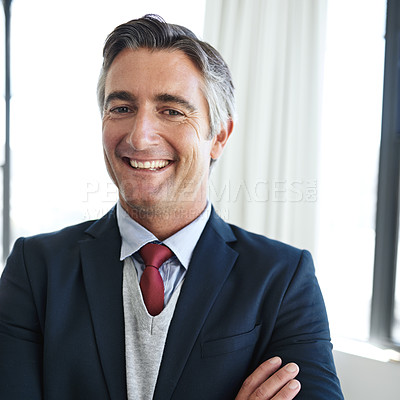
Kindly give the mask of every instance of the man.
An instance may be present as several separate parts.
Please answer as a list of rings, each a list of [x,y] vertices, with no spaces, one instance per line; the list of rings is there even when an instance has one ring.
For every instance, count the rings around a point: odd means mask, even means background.
[[[327,317],[309,253],[226,224],[216,214],[207,200],[206,192],[211,165],[221,154],[233,129],[234,109],[233,87],[228,67],[214,48],[198,40],[187,28],[168,24],[156,16],[148,16],[117,27],[107,39],[104,50],[104,61],[98,87],[99,102],[103,120],[103,143],[106,166],[119,191],[119,203],[101,220],[88,222],[53,233],[18,240],[9,258],[0,283],[0,399],[96,400],[109,399],[207,400],[294,399],[343,399],[332,358]]]

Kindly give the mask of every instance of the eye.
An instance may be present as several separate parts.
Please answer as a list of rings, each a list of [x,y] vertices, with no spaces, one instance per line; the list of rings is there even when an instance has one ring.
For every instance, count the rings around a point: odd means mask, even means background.
[[[162,112],[162,113],[168,116],[183,116],[184,114],[176,110],[172,109],[167,109]]]
[[[129,107],[125,106],[117,106],[119,107],[115,107],[110,110],[113,113],[122,114],[129,113],[130,111]]]

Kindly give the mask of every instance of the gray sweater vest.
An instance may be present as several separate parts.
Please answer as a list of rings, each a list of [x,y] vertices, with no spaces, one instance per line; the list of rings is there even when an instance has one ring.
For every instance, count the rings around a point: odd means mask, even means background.
[[[174,292],[167,305],[159,315],[153,317],[148,313],[143,301],[135,267],[131,258],[129,257],[124,261],[123,282],[123,301],[125,325],[125,336],[126,370],[128,400],[152,400],[168,330],[175,308],[182,284],[182,281]]]

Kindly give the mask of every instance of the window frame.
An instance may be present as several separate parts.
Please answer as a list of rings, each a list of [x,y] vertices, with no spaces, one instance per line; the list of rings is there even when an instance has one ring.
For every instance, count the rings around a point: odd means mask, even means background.
[[[382,124],[378,184],[376,222],[376,232],[373,288],[371,305],[370,334],[371,342],[384,346],[399,347],[399,343],[394,343],[392,334],[394,319],[394,315],[396,280],[396,265],[398,244],[399,212],[400,147],[400,2],[395,0],[387,0],[387,7],[384,82],[383,97]]]

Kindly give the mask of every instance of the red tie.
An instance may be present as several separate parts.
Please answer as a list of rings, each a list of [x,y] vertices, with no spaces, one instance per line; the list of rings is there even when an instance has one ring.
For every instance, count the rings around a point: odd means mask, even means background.
[[[150,315],[155,316],[159,314],[163,310],[164,304],[164,286],[162,278],[158,270],[163,263],[174,255],[169,248],[163,245],[153,243],[149,243],[141,248],[139,252],[146,266],[144,271],[140,280],[140,286],[142,293],[144,302]]]

